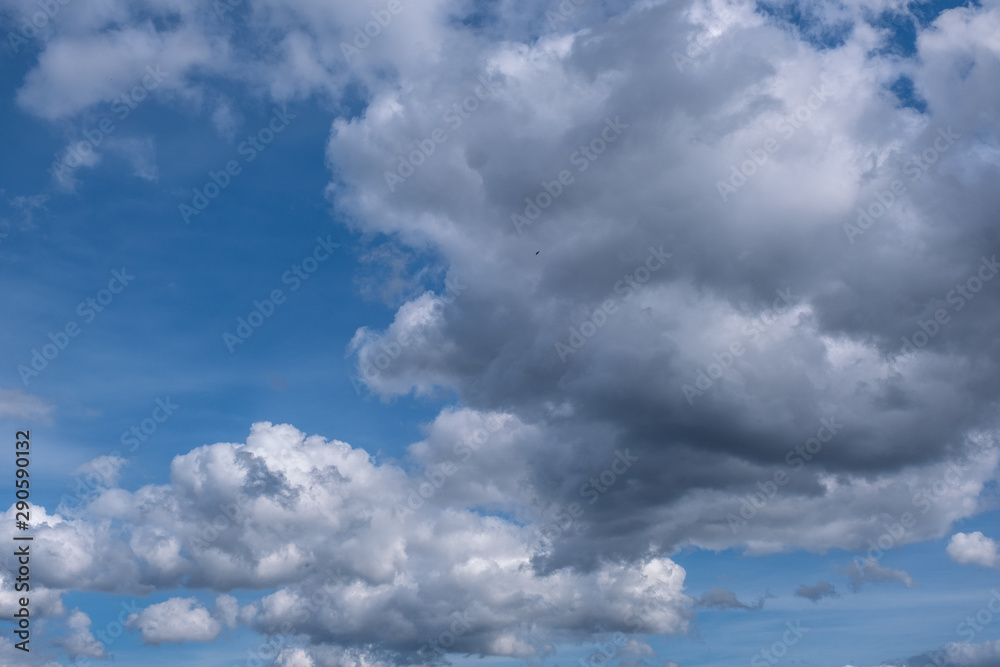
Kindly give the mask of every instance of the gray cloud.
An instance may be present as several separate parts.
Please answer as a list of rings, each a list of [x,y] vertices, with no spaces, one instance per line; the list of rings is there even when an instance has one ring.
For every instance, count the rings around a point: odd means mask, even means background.
[[[1000,641],[987,641],[979,643],[958,642],[952,643],[936,651],[932,651],[909,658],[903,663],[905,667],[924,667],[927,663],[952,665],[956,667],[1000,667]]]
[[[817,602],[824,597],[838,597],[834,585],[824,581],[818,581],[815,585],[809,586],[805,584],[800,585],[795,591],[795,595],[801,597]]]
[[[848,576],[851,590],[857,592],[861,590],[865,583],[899,582],[910,588],[916,584],[910,575],[903,570],[890,568],[881,565],[876,558],[856,559],[851,565],[839,570]]]
[[[695,599],[694,606],[721,610],[728,609],[740,609],[753,611],[757,611],[763,608],[764,604],[764,597],[759,598],[757,602],[752,604],[746,604],[739,601],[734,592],[724,588],[718,587],[715,587]]]
[[[340,99],[351,82],[366,96],[364,112],[335,120],[327,146],[331,197],[356,231],[391,244],[373,254],[385,287],[366,291],[401,304],[386,331],[360,328],[348,350],[359,358],[358,375],[380,398],[454,390],[460,405],[443,410],[407,452],[406,467],[374,466],[363,451],[283,426],[257,425],[246,443],[205,445],[174,460],[169,484],[126,490],[109,487],[76,516],[39,512],[37,578],[51,588],[145,593],[172,586],[277,589],[237,615],[270,635],[288,620],[312,645],[283,655],[284,664],[411,661],[464,612],[477,618],[455,641],[454,650],[517,657],[544,654],[554,637],[577,636],[596,626],[649,633],[683,633],[691,616],[682,569],[666,556],[682,545],[753,552],[868,550],[909,513],[906,530],[889,532],[891,546],[947,536],[954,522],[982,510],[981,493],[996,475],[1000,281],[995,279],[996,147],[982,138],[997,135],[1000,66],[990,41],[1000,21],[991,7],[957,7],[918,32],[913,60],[878,54],[885,38],[868,29],[851,31],[838,48],[818,49],[744,5],[722,22],[710,2],[616,2],[584,7],[553,27],[541,7],[511,0],[493,4],[484,29],[466,29],[451,10],[472,12],[472,3],[431,2],[406,7],[408,29],[374,39],[348,68],[338,44],[369,19],[367,7],[345,3],[264,3],[250,21],[283,38],[245,59],[234,28],[219,25],[198,2],[172,3],[168,21],[136,20],[124,1],[66,7],[17,96],[23,111],[62,120],[107,104],[151,62],[172,73],[155,94],[193,108],[211,96],[200,76],[233,78],[282,101],[313,95]],[[444,286],[418,291],[403,259],[414,252],[438,259],[419,280],[460,280],[467,288],[451,302]],[[438,128],[447,136],[391,193],[385,175]],[[846,574],[854,591],[869,583],[913,580],[873,558]],[[884,88],[904,72],[912,78],[929,112],[900,107]],[[850,1],[816,8],[823,23],[859,22],[867,8]],[[459,122],[447,111],[472,96],[485,75],[498,89]],[[753,518],[736,534],[726,518],[757,492],[765,498]],[[405,339],[408,345],[375,377],[361,372],[388,344]],[[711,37],[691,65],[676,68],[674,55],[711,26]],[[822,419],[843,424],[835,440],[808,454]],[[20,395],[1,394],[8,411],[44,412],[44,407]],[[622,449],[642,461],[601,482]],[[201,637],[147,622],[149,639]],[[643,271],[650,247],[672,255],[660,269]],[[741,605],[723,592],[704,598],[705,606]],[[560,525],[558,538],[539,544],[533,530]],[[878,206],[862,235],[844,229]],[[723,202],[718,183],[736,183],[748,173]],[[933,155],[933,165],[915,166],[913,155]],[[602,133],[612,124],[624,128],[612,141]],[[325,602],[311,611],[310,595],[322,592]],[[518,230],[512,214],[535,217]],[[646,608],[639,627],[627,615]],[[561,360],[556,344],[576,350]]]

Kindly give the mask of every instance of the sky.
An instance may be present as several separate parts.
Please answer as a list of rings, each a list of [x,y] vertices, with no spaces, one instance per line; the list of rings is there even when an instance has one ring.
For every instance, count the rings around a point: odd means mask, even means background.
[[[5,512],[0,527],[0,666],[387,667],[391,665],[697,667],[794,665],[832,667],[1000,667],[999,337],[1000,3],[798,0],[369,0],[353,3],[310,0],[1,0],[0,159],[0,428],[9,445],[0,465]],[[20,528],[16,492],[20,431],[29,432],[30,519]],[[18,585],[22,537],[31,536],[29,590]],[[28,645],[15,620],[22,607],[30,610]]]

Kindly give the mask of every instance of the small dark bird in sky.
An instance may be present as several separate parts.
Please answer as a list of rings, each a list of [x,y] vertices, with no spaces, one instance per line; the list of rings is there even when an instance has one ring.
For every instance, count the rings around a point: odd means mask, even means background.
[[[537,256],[540,252],[541,251],[536,251],[535,255],[536,254]]]

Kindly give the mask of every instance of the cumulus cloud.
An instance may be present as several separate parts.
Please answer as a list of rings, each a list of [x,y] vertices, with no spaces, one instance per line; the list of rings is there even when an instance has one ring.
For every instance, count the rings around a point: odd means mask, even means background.
[[[824,581],[820,581],[811,587],[805,584],[800,585],[795,591],[795,595],[801,597],[817,602],[824,597],[837,597],[838,595],[833,584]]]
[[[145,593],[175,587],[276,590],[235,613],[240,621],[272,635],[286,622],[312,643],[281,655],[288,665],[404,661],[467,615],[453,650],[518,657],[544,654],[554,634],[575,635],[595,626],[646,633],[684,633],[691,617],[683,570],[666,555],[683,546],[766,554],[797,549],[862,551],[884,536],[887,517],[913,516],[894,545],[940,538],[983,509],[982,492],[996,479],[999,294],[996,224],[998,155],[998,92],[1000,11],[993,2],[950,9],[916,32],[915,57],[904,61],[884,50],[888,36],[868,23],[862,2],[824,3],[815,10],[819,29],[848,25],[833,47],[743,4],[653,1],[584,7],[563,25],[547,25],[544,9],[500,2],[486,28],[474,30],[443,0],[407,6],[407,26],[348,61],[339,44],[371,16],[357,3],[258,3],[242,17],[276,41],[246,49],[242,30],[216,23],[205,2],[127,3],[65,6],[58,31],[45,32],[16,99],[22,110],[53,121],[72,119],[116,98],[158,64],[168,73],[154,100],[207,111],[221,133],[238,122],[206,79],[232,79],[277,101],[362,90],[363,110],[334,121],[326,148],[330,196],[355,231],[400,247],[381,253],[389,267],[388,299],[404,298],[386,328],[360,326],[348,347],[363,386],[380,398],[453,392],[460,405],[442,410],[399,464],[375,465],[365,451],[284,425],[256,424],[246,442],[204,445],[174,459],[168,482],[128,491],[111,486],[73,516],[37,512],[38,581],[51,588]],[[190,598],[172,598],[133,617],[146,642],[197,640],[233,623],[233,602],[218,597],[212,614]],[[846,571],[852,591],[874,582],[914,583],[909,575],[870,558]],[[151,144],[125,146],[138,176],[156,177]],[[927,106],[919,112],[886,91],[905,73]],[[948,553],[981,564],[993,551],[966,535]],[[437,263],[412,280],[394,258],[424,252]],[[698,598],[705,608],[748,608],[719,588]],[[705,51],[678,68],[674,53],[705,33]],[[39,404],[9,392],[0,396],[0,410],[40,410]],[[446,133],[430,156],[412,152],[437,130]],[[756,492],[768,497],[748,518],[740,508]],[[165,604],[182,619],[207,619],[198,630],[167,617]],[[897,179],[906,187],[891,206],[881,204]],[[916,167],[911,157],[930,152],[934,163]],[[827,593],[806,586],[799,595],[815,600]]]
[[[107,658],[107,654],[103,646],[93,635],[90,629],[92,623],[89,615],[75,608],[70,614],[66,622],[71,633],[61,644],[71,658],[82,656],[99,659]]]
[[[988,567],[995,567],[998,563],[998,546],[997,541],[985,536],[981,531],[975,531],[971,533],[957,533],[953,535],[946,549],[948,555],[955,562],[961,564],[976,564]]]
[[[213,607],[213,616],[223,625],[231,629],[236,627],[239,615],[239,607],[237,599],[230,595],[225,594],[217,597]]]
[[[221,631],[222,626],[196,598],[170,598],[164,602],[148,606],[140,612],[129,615],[126,621],[126,627],[139,630],[144,644],[158,645],[164,643],[209,642],[215,639]]]
[[[209,444],[173,459],[170,485],[150,485],[132,492],[106,487],[72,519],[40,511],[34,545],[44,557],[32,574],[41,585],[63,588],[141,592],[180,585],[220,590],[274,588],[278,590],[242,608],[226,593],[215,598],[211,612],[194,597],[174,597],[130,615],[126,623],[148,644],[210,641],[239,622],[270,636],[291,631],[330,651],[373,650],[384,660],[409,660],[421,650],[429,656],[441,649],[434,641],[443,631],[458,634],[453,650],[520,657],[544,654],[553,634],[582,637],[596,625],[627,633],[682,634],[689,628],[691,600],[684,592],[685,570],[664,555],[629,561],[610,557],[589,573],[563,569],[542,575],[531,565],[551,544],[537,538],[537,526],[479,512],[482,500],[492,499],[500,508],[501,498],[475,468],[524,447],[532,432],[510,415],[478,415],[466,411],[451,413],[429,431],[429,440],[414,444],[414,460],[426,463],[410,474],[394,464],[375,465],[367,453],[342,442],[306,435],[288,425],[256,424],[246,442]],[[435,493],[427,475],[445,450],[469,477],[461,480],[457,472]],[[527,517],[538,510],[514,492],[502,507]],[[406,516],[398,511],[415,498],[423,502]],[[476,444],[484,433],[491,452]],[[120,523],[121,529],[109,532],[109,519]]]
[[[764,553],[793,549],[861,549],[885,531],[875,517],[911,512],[920,518],[901,543],[941,537],[955,519],[979,512],[979,494],[996,472],[995,417],[983,393],[962,381],[966,359],[978,358],[999,296],[985,287],[959,311],[945,299],[957,282],[991,271],[992,246],[980,243],[996,195],[982,185],[993,164],[972,154],[973,129],[985,127],[954,102],[964,94],[975,108],[984,92],[974,84],[945,84],[934,65],[908,65],[935,116],[902,110],[881,91],[898,74],[897,64],[870,55],[885,36],[859,28],[837,49],[816,50],[747,7],[736,6],[702,58],[678,72],[670,46],[717,22],[718,6],[647,3],[622,9],[613,24],[593,24],[586,33],[547,33],[531,44],[458,40],[446,46],[455,54],[427,73],[400,77],[413,86],[374,88],[365,114],[336,121],[327,153],[337,175],[329,191],[360,231],[387,234],[402,246],[438,248],[449,279],[469,286],[453,300],[444,286],[403,303],[386,330],[359,329],[348,350],[357,356],[357,376],[383,398],[449,388],[476,410],[507,409],[560,448],[540,448],[520,477],[548,503],[563,503],[626,443],[644,462],[589,510],[587,520],[545,558],[545,566],[593,566],[601,545],[633,558],[653,544],[664,550],[683,543]],[[896,177],[905,178],[906,160],[935,142],[948,148],[908,191],[906,214],[895,210],[860,238],[848,239],[843,225]],[[952,11],[917,42],[922,56],[949,63],[964,48],[968,21],[994,22],[995,8]],[[737,532],[726,520],[776,469],[788,472],[791,480]],[[724,202],[716,185],[771,137],[783,146]],[[948,308],[947,347],[902,345],[934,308]],[[414,143],[439,128],[448,136],[411,174],[405,166]],[[943,231],[929,221],[932,208],[962,228],[943,256],[929,251]],[[815,456],[787,455],[816,437],[824,421],[838,424],[834,443]],[[544,189],[563,169],[575,179],[552,198]],[[652,247],[672,255],[656,272],[644,267]],[[612,144],[600,138],[610,122],[627,125]],[[449,124],[448,110],[473,95],[471,108]],[[956,198],[948,193],[959,172],[966,187],[980,188]],[[808,118],[790,134],[780,130],[796,112]],[[595,140],[602,152],[591,161],[580,148]],[[990,70],[996,57],[986,47],[976,57]],[[884,247],[905,236],[908,246],[885,256]],[[495,84],[476,101],[480,76]],[[474,49],[482,55],[474,68],[462,55]],[[706,377],[717,357],[725,369]]]

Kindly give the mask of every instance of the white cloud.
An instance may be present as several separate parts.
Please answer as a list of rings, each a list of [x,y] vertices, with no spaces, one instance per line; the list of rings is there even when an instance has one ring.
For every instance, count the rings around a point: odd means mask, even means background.
[[[213,616],[225,626],[231,629],[236,627],[239,613],[239,608],[237,599],[230,595],[224,594],[217,597],[214,604],[213,612]]]
[[[220,634],[222,626],[200,603],[196,598],[171,598],[164,602],[152,605],[137,613],[129,616],[126,621],[126,626],[132,629],[138,629],[141,633],[143,643],[157,645],[164,643],[211,642]]]
[[[83,464],[73,471],[73,476],[82,476],[90,487],[111,487],[116,486],[120,476],[121,468],[127,464],[127,460],[120,456],[102,455]]]
[[[63,648],[72,659],[81,656],[99,659],[108,657],[104,647],[93,635],[90,629],[92,623],[90,617],[78,609],[74,609],[67,620],[67,625],[70,630],[70,634],[62,643]]]
[[[39,397],[28,394],[19,389],[12,390],[6,389],[0,389],[0,419],[37,419],[47,423],[55,407]]]
[[[326,156],[336,176],[328,191],[359,233],[434,253],[442,264],[426,272],[468,285],[453,302],[443,289],[417,294],[400,306],[385,332],[362,326],[350,343],[368,387],[383,398],[453,389],[465,407],[442,410],[401,464],[375,465],[365,451],[284,425],[256,424],[246,442],[203,445],[173,460],[168,484],[106,489],[76,517],[37,513],[38,579],[51,589],[147,592],[181,586],[277,590],[239,609],[223,594],[209,611],[187,597],[154,605],[132,619],[146,641],[193,638],[192,617],[205,637],[239,621],[271,634],[287,621],[314,644],[282,655],[288,665],[392,662],[395,653],[411,653],[465,612],[477,618],[455,650],[513,656],[542,655],[555,634],[583,634],[596,625],[625,628],[628,611],[642,608],[642,632],[682,633],[690,618],[683,569],[664,556],[680,545],[764,554],[786,550],[864,549],[887,531],[882,517],[915,516],[915,524],[889,532],[893,546],[944,536],[956,520],[976,514],[999,463],[992,394],[968,369],[982,363],[981,378],[996,375],[996,364],[983,356],[1000,321],[997,293],[985,289],[946,325],[948,341],[902,357],[895,353],[960,279],[974,274],[997,208],[995,139],[998,93],[1000,12],[992,3],[949,10],[917,35],[917,59],[878,56],[888,35],[859,21],[870,5],[852,2],[817,7],[820,17],[854,24],[842,46],[817,50],[749,5],[736,5],[724,28],[713,27],[719,6],[704,1],[616,3],[581,9],[565,27],[547,28],[540,8],[500,2],[489,30],[464,30],[444,0],[414,2],[349,65],[339,45],[372,17],[358,3],[260,2],[243,10],[249,26],[277,38],[250,48],[203,5],[184,0],[145,7],[164,22],[113,1],[67,5],[18,91],[20,108],[49,120],[66,120],[113,100],[157,63],[170,74],[152,97],[203,110],[224,135],[239,121],[209,81],[217,77],[282,101],[317,94],[339,99],[350,81],[368,96],[362,113],[334,121]],[[902,200],[852,245],[842,229],[939,136],[946,127],[961,135]],[[439,127],[448,134],[418,169],[389,192],[384,173]],[[576,491],[611,465],[618,448],[629,448],[640,460],[590,505]],[[794,476],[735,532],[725,519],[779,470]],[[520,233],[510,221],[565,168],[575,179]],[[844,423],[835,443],[798,468],[785,458],[831,418]],[[953,537],[947,553],[960,562],[995,563],[995,542],[975,533]],[[724,202],[717,185],[776,136],[781,146]],[[610,298],[618,306],[564,363],[554,351]],[[539,547],[532,534],[573,501],[586,512],[549,547]],[[682,392],[736,341],[745,348],[693,403]],[[911,576],[870,559],[850,577],[853,588],[881,580],[913,585]],[[901,109],[886,87],[903,73],[911,77],[930,112]],[[580,153],[616,117],[626,130],[578,172]],[[630,287],[651,245],[674,254],[641,288]],[[705,52],[678,71],[673,55],[707,27],[712,36]],[[32,396],[0,392],[0,415],[45,410]],[[156,178],[152,144],[127,145],[139,176]],[[827,91],[790,135],[782,131],[820,87]],[[796,306],[771,319],[776,290],[798,294]],[[457,123],[448,111],[470,99],[477,105]],[[483,100],[475,94],[483,75],[497,83]],[[402,522],[398,510],[412,501],[414,513]]]
[[[311,636],[314,642],[352,648],[371,641],[392,652],[413,652],[462,617],[469,629],[455,643],[469,651],[500,655],[534,655],[545,650],[549,633],[582,633],[597,623],[618,631],[670,634],[686,633],[691,615],[689,598],[683,593],[685,570],[666,557],[652,556],[631,562],[607,561],[592,571],[539,573],[532,565],[541,552],[532,527],[472,511],[483,493],[495,498],[493,491],[475,480],[491,460],[532,432],[507,416],[488,423],[482,415],[459,413],[433,434],[433,442],[417,448],[422,459],[433,461],[446,434],[471,443],[480,424],[495,423],[488,445],[498,451],[476,453],[454,477],[456,489],[426,498],[426,504],[402,522],[396,510],[427,477],[388,464],[375,465],[363,450],[302,433],[287,425],[256,424],[245,444],[222,443],[198,448],[172,461],[170,486],[144,486],[133,493],[109,488],[85,508],[83,517],[69,520],[40,513],[34,542],[45,565],[32,573],[41,584],[77,589],[141,591],[179,585],[184,577],[189,586],[222,589],[274,587],[278,591],[240,609],[231,595],[218,596],[212,614],[193,598],[172,598],[128,617],[128,626],[141,630],[144,643],[210,641],[238,620],[266,634],[277,634],[287,622],[294,633]],[[106,530],[111,517],[122,523],[116,535]]]
[[[961,564],[976,564],[994,568],[998,563],[998,545],[996,541],[987,537],[980,531],[975,531],[970,533],[957,533],[953,535],[946,549],[948,555],[955,562]]]

